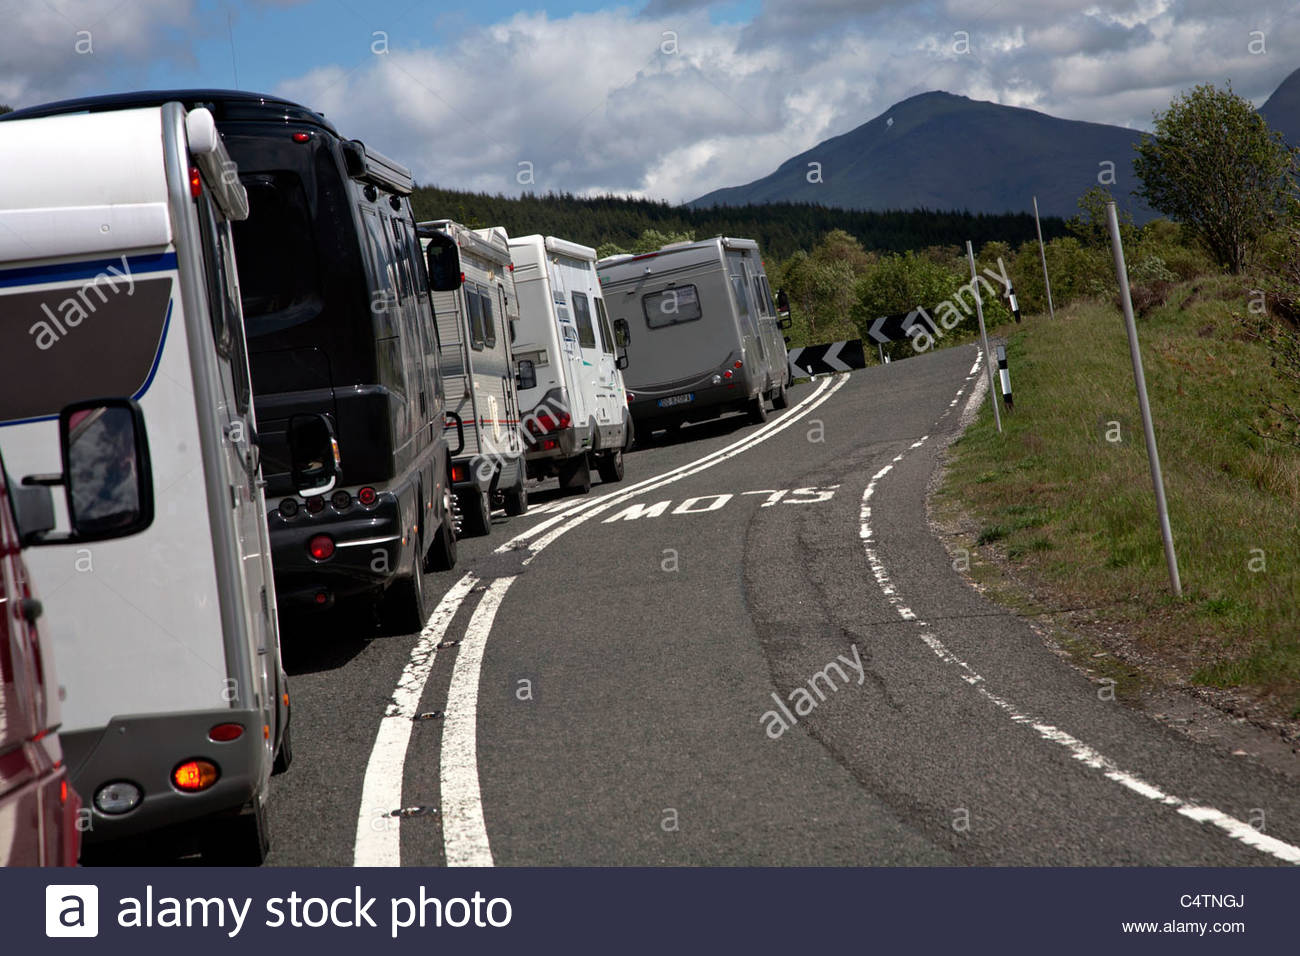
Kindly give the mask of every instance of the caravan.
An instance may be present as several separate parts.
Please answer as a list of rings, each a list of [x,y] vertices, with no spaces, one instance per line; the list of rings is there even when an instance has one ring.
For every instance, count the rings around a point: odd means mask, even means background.
[[[258,863],[267,851],[266,801],[272,768],[289,762],[289,697],[281,660],[257,438],[231,229],[249,210],[210,111],[173,104],[30,120],[14,113],[0,123],[0,441],[10,474],[23,492],[17,516],[27,561],[41,595],[63,696],[62,748],[73,784],[84,802],[82,859],[115,860],[124,846],[147,846],[170,855],[201,852],[207,862]]]
[[[277,594],[283,609],[326,610],[351,599],[372,606],[391,631],[417,632],[428,618],[424,573],[454,566],[456,547],[438,356],[427,278],[410,207],[411,172],[357,140],[344,140],[323,116],[287,100],[240,91],[190,90],[96,97],[22,110],[16,116],[123,109],[172,101],[212,111],[248,195],[250,215],[233,229],[265,475]]]
[[[637,330],[629,347],[628,388],[635,394],[630,406],[638,429],[646,438],[653,429],[674,430],[684,423],[713,419],[728,411],[745,411],[755,423],[766,420],[769,400],[775,409],[787,408],[786,392],[791,382],[782,330],[790,321],[778,315],[755,240],[717,237],[708,240],[672,244],[650,254],[613,256],[601,260],[598,266],[608,306],[616,322]]]
[[[522,369],[519,397],[528,442],[527,457],[529,474],[538,478],[556,474],[563,490],[585,492],[591,487],[590,466],[595,465],[603,482],[618,482],[623,476],[623,453],[632,444],[633,432],[621,371],[628,361],[614,338],[624,339],[627,324],[611,327],[595,266],[594,249],[554,237],[536,235],[509,240],[521,319],[514,353]]]
[[[460,421],[464,439],[451,464],[451,478],[466,536],[489,534],[492,502],[499,498],[509,516],[525,514],[528,503],[512,343],[516,337],[519,314],[508,239],[503,228],[474,230],[448,219],[418,223],[418,233],[427,255],[447,410]]]

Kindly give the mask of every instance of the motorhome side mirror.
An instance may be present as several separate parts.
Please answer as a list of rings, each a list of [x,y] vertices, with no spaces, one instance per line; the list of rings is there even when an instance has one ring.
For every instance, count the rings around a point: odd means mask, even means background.
[[[341,460],[333,426],[328,417],[322,414],[293,415],[289,421],[287,433],[292,481],[297,493],[305,497],[325,494],[332,490],[341,476]]]
[[[517,381],[518,388],[522,390],[528,390],[536,387],[537,381],[534,362],[531,360],[521,360],[518,362]]]
[[[621,318],[614,320],[613,327],[616,345],[621,348],[626,348],[630,342],[630,328],[626,319]]]
[[[622,370],[628,369],[629,361],[627,354],[622,354],[617,357],[615,363],[617,369]]]
[[[459,289],[463,282],[463,276],[458,248],[453,240],[439,232],[430,238],[426,251],[426,257],[431,287],[434,291],[445,292]]]
[[[135,534],[149,527],[154,519],[153,483],[146,431],[140,406],[130,399],[109,399],[74,403],[61,410],[59,418],[60,445],[63,470],[61,475],[29,476],[23,479],[24,486],[64,485],[71,532],[65,535],[49,535],[53,523],[36,495],[23,495],[25,545],[45,545],[106,540]]]
[[[784,290],[778,290],[776,298],[777,312],[783,316],[788,316],[790,309],[790,303],[788,295]]]

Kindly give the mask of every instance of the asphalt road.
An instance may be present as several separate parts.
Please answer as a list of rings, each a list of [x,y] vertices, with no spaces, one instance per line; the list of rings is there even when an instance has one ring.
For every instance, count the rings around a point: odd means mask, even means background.
[[[792,408],[757,427],[738,417],[686,428],[678,440],[629,453],[624,481],[573,499],[536,485],[530,515],[512,520],[497,512],[491,536],[461,541],[458,568],[426,579],[441,603],[424,635],[374,637],[362,622],[319,622],[285,635],[293,701],[294,766],[272,782],[272,864],[719,865],[1263,865],[1300,862],[1300,795],[1277,773],[1180,735],[1114,700],[1047,648],[1025,623],[989,604],[965,582],[926,523],[926,486],[977,384],[974,349],[966,346],[801,386],[791,393]]]

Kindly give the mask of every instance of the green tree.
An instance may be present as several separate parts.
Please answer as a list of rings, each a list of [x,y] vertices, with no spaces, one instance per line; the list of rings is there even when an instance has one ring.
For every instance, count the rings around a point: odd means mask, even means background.
[[[5,104],[0,104],[0,115],[14,111],[13,108]]]
[[[1094,185],[1077,199],[1077,203],[1080,213],[1066,222],[1066,227],[1084,246],[1109,249],[1110,243],[1106,204],[1114,200],[1111,192],[1099,185]],[[1137,232],[1131,214],[1125,210],[1118,210],[1121,243],[1128,250]]]
[[[1206,83],[1175,99],[1166,111],[1155,115],[1155,133],[1142,137],[1133,166],[1141,183],[1138,193],[1154,208],[1180,220],[1220,265],[1237,275],[1247,266],[1260,238],[1267,232],[1287,196],[1295,195],[1296,150],[1286,146],[1279,132],[1271,130],[1249,101],[1234,94],[1230,85],[1224,91]]]

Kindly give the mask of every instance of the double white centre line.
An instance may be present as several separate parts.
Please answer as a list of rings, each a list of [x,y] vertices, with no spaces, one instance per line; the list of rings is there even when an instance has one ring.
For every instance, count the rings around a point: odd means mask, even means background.
[[[400,866],[400,817],[391,814],[402,806],[404,767],[414,719],[436,657],[436,649],[463,602],[480,581],[467,573],[446,592],[417,640],[380,725],[365,772],[354,845],[354,866]],[[477,763],[477,694],[484,651],[497,611],[515,576],[492,580],[474,612],[455,658],[443,728],[440,758],[440,787],[445,855],[448,865],[492,866],[493,860],[484,820]],[[523,549],[529,552],[522,562],[528,565],[539,552],[576,526],[634,497],[681,480],[742,454],[796,423],[826,401],[848,381],[847,375],[823,380],[813,393],[782,415],[734,443],[691,462],[608,495],[581,501],[525,530],[494,550],[499,553]]]

